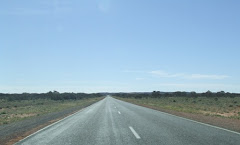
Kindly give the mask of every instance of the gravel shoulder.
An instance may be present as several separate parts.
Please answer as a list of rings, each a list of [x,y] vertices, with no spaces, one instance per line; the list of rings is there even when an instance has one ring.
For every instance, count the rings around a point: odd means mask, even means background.
[[[172,110],[163,109],[158,107],[154,107],[149,105],[143,104],[138,103],[129,101],[123,99],[123,101],[124,101],[141,106],[149,108],[163,112],[167,113],[181,117],[182,117],[196,121],[212,125],[223,128],[238,132],[240,133],[240,121],[239,119],[227,118],[215,116],[208,116],[201,114],[188,113],[184,112],[180,112]]]
[[[40,116],[34,117],[24,120],[9,124],[3,125],[0,126],[0,144],[3,145],[9,145],[13,144],[18,141],[35,132],[40,129],[57,121],[74,113],[88,106],[96,102],[94,102],[90,104],[86,104],[85,106],[78,106],[74,107],[58,112],[51,113]]]

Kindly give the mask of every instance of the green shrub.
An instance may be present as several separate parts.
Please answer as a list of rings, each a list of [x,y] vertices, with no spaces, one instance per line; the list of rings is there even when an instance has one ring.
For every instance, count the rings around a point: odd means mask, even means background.
[[[3,124],[8,124],[8,122],[6,121],[4,121]]]
[[[5,112],[1,112],[0,114],[8,114]]]

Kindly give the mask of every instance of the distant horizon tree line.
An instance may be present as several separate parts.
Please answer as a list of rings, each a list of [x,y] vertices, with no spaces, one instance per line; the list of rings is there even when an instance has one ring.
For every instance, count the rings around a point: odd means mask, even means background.
[[[212,92],[208,90],[207,92],[199,93],[194,92],[196,91],[188,92],[181,91],[171,92],[166,92],[154,91],[150,93],[114,93],[113,95],[118,97],[129,98],[153,98],[170,97],[229,97],[233,98],[236,97],[240,97],[240,94],[238,93],[231,93],[222,91],[216,92]]]
[[[57,91],[50,91],[46,93],[23,93],[19,94],[15,93],[15,94],[4,93],[0,93],[0,99],[11,101],[22,100],[28,100],[43,99],[60,100],[78,100],[86,98],[100,97],[103,96],[102,94],[98,93],[93,93],[89,94],[85,93],[70,93],[66,92],[64,93],[60,93]]]
[[[5,100],[11,101],[22,100],[27,100],[42,99],[61,100],[77,100],[87,98],[100,97],[105,96],[109,94],[115,96],[125,98],[152,98],[171,97],[229,97],[233,98],[236,97],[240,97],[240,93],[232,93],[221,91],[217,92],[213,92],[209,91],[201,93],[197,93],[193,91],[191,92],[178,91],[174,92],[163,92],[157,91],[142,93],[138,92],[130,93],[89,93],[91,94],[83,93],[70,93],[66,92],[64,93],[60,93],[57,91],[50,91],[46,93],[23,93],[19,94],[15,93],[14,94],[6,93],[0,93],[0,99]]]

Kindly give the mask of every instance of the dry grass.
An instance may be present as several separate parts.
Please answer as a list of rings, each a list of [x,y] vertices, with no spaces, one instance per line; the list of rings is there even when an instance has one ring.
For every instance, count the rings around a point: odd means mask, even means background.
[[[229,118],[240,119],[240,97],[230,98],[226,97],[218,98],[214,98],[200,97],[196,98],[178,97],[173,97],[153,98],[144,98],[140,99],[130,98],[119,98],[119,97],[116,99],[120,99],[129,102],[137,104],[151,107],[155,108],[171,110],[182,112],[197,114],[203,114],[207,116],[215,116]]]
[[[73,107],[78,106],[83,106],[87,104],[90,104],[99,100],[103,98],[88,98],[90,99],[74,100],[56,101],[47,99],[31,100],[14,101],[0,100],[0,125],[7,124],[21,120],[32,117],[38,116],[49,113],[56,112]]]

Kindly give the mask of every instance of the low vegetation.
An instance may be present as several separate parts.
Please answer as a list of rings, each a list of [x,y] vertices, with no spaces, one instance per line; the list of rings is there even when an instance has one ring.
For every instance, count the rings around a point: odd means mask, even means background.
[[[119,99],[129,102],[145,106],[152,108],[159,109],[172,110],[180,112],[192,113],[197,114],[203,114],[209,116],[216,116],[228,118],[240,119],[240,96],[239,94],[235,94],[227,93],[223,92],[213,93],[209,91],[205,93],[198,93],[200,94],[194,93],[177,92],[171,93],[162,93],[154,91],[155,92],[142,94],[136,93],[132,93],[128,94],[126,93],[122,94],[124,93],[113,94]]]
[[[78,106],[86,106],[98,101],[103,98],[100,94],[84,94],[64,93],[62,94],[55,91],[56,92],[51,92],[43,94],[25,94],[27,93],[21,94],[1,94],[0,97],[0,125],[7,124],[28,118],[38,116],[49,113],[61,111],[70,108]]]

